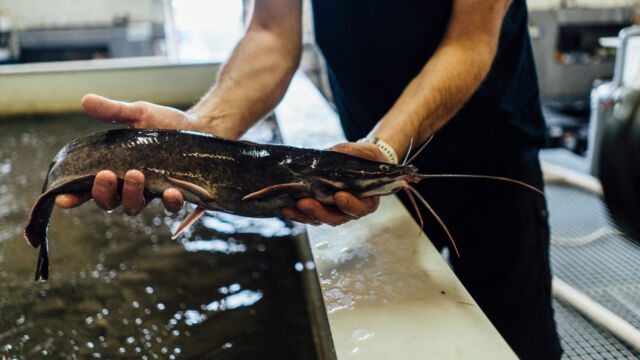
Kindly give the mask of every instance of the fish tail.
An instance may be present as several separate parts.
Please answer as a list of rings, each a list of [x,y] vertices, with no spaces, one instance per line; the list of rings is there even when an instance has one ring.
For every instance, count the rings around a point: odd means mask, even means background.
[[[32,247],[36,248],[42,245],[47,239],[47,231],[50,217],[54,206],[56,193],[48,192],[41,195],[37,200],[30,213],[28,222],[24,232],[25,239]]]
[[[95,175],[83,176],[68,181],[63,185],[50,189],[42,194],[37,200],[30,213],[27,225],[25,226],[24,236],[27,242],[34,248],[40,248],[35,277],[36,281],[47,281],[49,273],[49,261],[48,228],[50,219],[55,203],[56,196],[63,193],[71,193],[80,194],[90,192]]]
[[[39,197],[31,211],[28,224],[25,228],[24,236],[29,244],[35,248],[40,247],[40,251],[36,271],[36,281],[46,281],[48,277],[48,264],[49,266],[47,233],[49,221],[54,206],[56,193],[48,192]]]
[[[49,261],[48,246],[48,242],[46,241],[41,245],[37,264],[35,277],[35,281],[47,282],[49,273]]]

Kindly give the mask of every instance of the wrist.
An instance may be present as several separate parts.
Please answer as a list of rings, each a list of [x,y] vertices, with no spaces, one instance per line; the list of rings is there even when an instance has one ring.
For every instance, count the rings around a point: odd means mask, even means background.
[[[377,138],[382,140],[394,150],[398,160],[396,161],[401,162],[410,149],[408,149],[414,137],[418,134],[418,127],[407,119],[402,119],[401,115],[395,115],[393,116],[387,115],[380,120],[367,136],[367,138]]]
[[[200,132],[208,133],[222,138],[236,140],[243,134],[232,127],[234,122],[226,116],[215,112],[204,112],[200,109],[192,108],[185,112],[190,120]]]
[[[377,137],[368,137],[361,139],[357,142],[364,143],[370,143],[376,146],[384,156],[387,160],[388,163],[397,164],[399,163],[398,155],[395,149],[389,144],[383,140]]]

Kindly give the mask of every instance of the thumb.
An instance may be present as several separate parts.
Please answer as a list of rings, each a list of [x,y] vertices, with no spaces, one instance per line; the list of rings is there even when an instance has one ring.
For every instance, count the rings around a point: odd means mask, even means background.
[[[122,123],[130,125],[140,120],[144,112],[144,108],[134,103],[130,103],[117,101],[93,94],[88,94],[83,97],[81,102],[84,110],[89,116],[105,122],[114,123]]]

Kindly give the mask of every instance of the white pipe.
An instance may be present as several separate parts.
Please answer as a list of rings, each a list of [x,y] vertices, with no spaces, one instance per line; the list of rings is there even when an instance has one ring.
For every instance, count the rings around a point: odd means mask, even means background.
[[[554,297],[561,301],[570,305],[587,318],[610,332],[619,339],[623,341],[636,350],[640,352],[640,331],[629,323],[590,298],[558,278],[554,277],[552,283],[552,290]]]
[[[545,181],[552,182],[562,182],[582,189],[600,196],[603,194],[602,187],[599,180],[592,176],[585,174],[557,165],[545,162],[542,162],[542,169]]]

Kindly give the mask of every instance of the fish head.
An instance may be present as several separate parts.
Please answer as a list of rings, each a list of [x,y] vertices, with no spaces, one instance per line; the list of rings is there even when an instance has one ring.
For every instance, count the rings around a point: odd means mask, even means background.
[[[413,183],[419,181],[418,175],[418,169],[412,165],[381,164],[377,166],[377,171],[369,173],[363,173],[361,178],[354,181],[355,187],[358,191],[352,192],[356,195],[361,197],[389,195],[407,187],[409,183]]]
[[[305,169],[305,180],[311,183],[317,197],[331,197],[338,191],[347,191],[359,197],[365,197],[392,194],[405,187],[410,183],[419,181],[417,175],[418,169],[412,165],[399,165],[384,163],[349,157],[344,157],[330,162],[326,162],[320,166]]]

